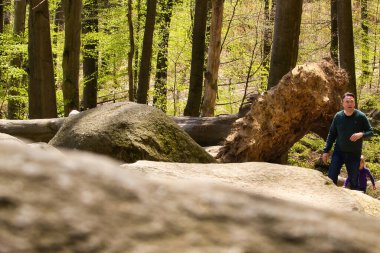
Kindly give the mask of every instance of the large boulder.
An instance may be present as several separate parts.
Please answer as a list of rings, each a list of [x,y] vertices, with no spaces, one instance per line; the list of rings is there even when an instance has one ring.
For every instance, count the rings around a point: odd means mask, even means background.
[[[57,253],[70,252],[92,253],[151,252],[159,253],[222,252],[288,253],[307,252],[311,253],[350,252],[362,252],[373,253],[378,252],[379,246],[380,220],[361,215],[330,211],[251,193],[208,181],[190,180],[176,182],[172,180],[150,179],[118,167],[116,162],[89,154],[65,154],[30,148],[25,145],[0,144],[0,232],[0,252],[26,252],[30,253],[51,252]]]
[[[328,209],[341,212],[355,212],[375,216],[380,218],[380,201],[358,191],[353,191],[340,187],[336,187],[329,178],[325,176],[320,172],[315,170],[298,167],[258,162],[215,164],[193,164],[169,163],[146,161],[138,161],[137,163],[121,165],[125,168],[141,174],[148,178],[157,179],[167,179],[171,181],[180,182],[195,179],[207,180],[232,186],[238,189],[261,195],[267,197],[285,200],[318,208]]]
[[[181,162],[204,163],[215,162],[214,158],[206,152],[187,134],[171,119],[159,110],[155,108],[145,105],[125,102],[104,105],[67,118],[63,125],[54,137],[49,143],[56,147],[84,150],[107,155],[125,162],[134,162],[138,160],[148,160]]]
[[[236,121],[231,131],[218,155],[219,159],[224,162],[234,162],[261,161],[281,163],[290,148],[307,133],[311,131],[315,132],[322,136],[327,134],[325,129],[329,129],[323,126],[330,123],[334,115],[341,107],[341,96],[346,89],[348,80],[346,73],[331,62],[327,61],[323,61],[319,63],[310,63],[298,66],[282,78],[278,85],[256,99],[252,104],[250,111],[242,118]]]

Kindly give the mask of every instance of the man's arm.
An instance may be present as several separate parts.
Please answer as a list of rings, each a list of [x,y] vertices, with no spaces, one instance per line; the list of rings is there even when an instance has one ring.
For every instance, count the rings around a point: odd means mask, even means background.
[[[363,136],[364,138],[372,136],[374,133],[373,127],[371,125],[367,117],[364,117],[364,123]]]
[[[330,127],[330,129],[327,137],[325,146],[323,150],[324,153],[328,153],[331,149],[333,144],[335,141],[337,137],[336,120],[336,114]]]

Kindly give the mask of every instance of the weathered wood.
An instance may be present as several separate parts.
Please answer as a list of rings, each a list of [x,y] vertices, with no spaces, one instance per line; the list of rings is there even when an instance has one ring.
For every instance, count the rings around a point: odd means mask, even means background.
[[[231,128],[233,123],[238,117],[237,115],[222,115],[224,116],[212,117],[206,117],[202,118],[196,117],[173,117],[173,120],[201,146],[206,146],[221,145]],[[18,120],[0,120],[0,132],[19,137],[29,139],[36,142],[48,142],[57,132],[62,125],[65,118],[53,118],[51,119]]]
[[[266,93],[258,97],[253,103],[249,112],[242,118],[237,120],[218,155],[221,161],[226,162],[235,162],[262,161],[279,163],[283,162],[283,157],[293,145],[307,133],[311,131],[315,131],[326,122],[331,122],[335,114],[341,107],[341,96],[347,88],[346,84],[348,81],[346,73],[331,62],[327,61],[323,61],[317,64],[315,63],[304,64],[295,68],[281,79],[278,85]],[[324,131],[317,131],[321,133]]]
[[[25,138],[35,142],[48,142],[56,133],[62,125],[65,118],[53,118],[51,119],[43,119],[21,120],[0,120],[0,132],[3,133],[22,138]]]
[[[234,114],[235,115],[224,115],[216,117],[173,117],[173,120],[186,132],[201,146],[207,146],[222,145],[229,133],[233,123],[238,119],[238,115]]]

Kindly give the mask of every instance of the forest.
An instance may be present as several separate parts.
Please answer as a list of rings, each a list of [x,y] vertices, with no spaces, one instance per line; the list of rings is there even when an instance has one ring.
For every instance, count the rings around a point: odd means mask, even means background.
[[[120,101],[130,101],[155,106],[171,116],[212,116],[224,114],[235,114],[254,94],[261,94],[275,86],[281,77],[297,65],[309,62],[316,62],[328,57],[348,72],[350,91],[356,94],[358,106],[363,111],[379,110],[380,78],[380,0],[318,0],[145,0],[79,0],[75,1],[63,0],[0,0],[0,119],[28,119],[66,117],[71,110],[84,110],[105,103]],[[375,150],[378,144],[377,137],[368,152],[375,152],[372,162],[379,163]]]
[[[171,0],[145,1],[138,0],[128,1],[98,0],[71,1],[57,0],[16,1],[2,0],[1,5],[0,92],[1,118],[16,119],[32,118],[28,98],[35,85],[30,75],[34,65],[43,69],[43,79],[36,85],[45,85],[41,81],[53,86],[55,92],[48,95],[56,105],[57,116],[64,116],[64,106],[77,109],[91,108],[98,104],[115,100],[128,100],[151,104],[163,109],[169,115],[185,115],[198,116],[201,112],[200,105],[205,102],[205,86],[210,68],[217,69],[217,85],[215,103],[213,115],[236,113],[241,105],[250,94],[261,93],[268,89],[268,80],[275,19],[276,1],[257,1],[240,0],[210,1]],[[379,65],[380,60],[379,39],[380,28],[379,1],[355,0],[352,4],[352,28],[354,44],[353,58],[359,107],[374,106],[380,88]],[[332,1],[291,1],[302,9],[291,8],[287,18],[298,15],[299,19],[290,22],[300,22],[297,55],[288,68],[311,61],[319,61],[324,57],[332,56],[337,59],[337,21],[334,17]],[[34,52],[51,60],[51,66],[31,62]],[[212,13],[220,12],[219,23],[212,24]],[[208,57],[218,57],[217,66],[208,65]],[[219,43],[220,51],[214,54],[209,45]],[[47,16],[49,23],[38,23],[39,15]],[[34,18],[30,19],[32,8],[41,8]],[[220,5],[221,9],[212,9],[211,2],[215,5]],[[34,42],[36,50],[28,53]],[[288,1],[277,1],[278,6]],[[194,110],[190,104],[194,104],[199,110]],[[36,113],[44,119],[43,113]]]

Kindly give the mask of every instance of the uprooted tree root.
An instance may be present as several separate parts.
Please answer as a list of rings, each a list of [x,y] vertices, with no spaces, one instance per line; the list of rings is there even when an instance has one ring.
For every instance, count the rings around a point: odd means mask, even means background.
[[[346,90],[348,80],[346,72],[330,61],[324,60],[318,63],[309,63],[295,67],[292,71],[287,74],[280,80],[279,84],[253,101],[250,111],[246,115],[235,122],[231,131],[217,157],[222,162],[233,162],[262,161],[279,163],[292,145],[303,137],[307,132],[312,131],[324,136],[332,119],[341,106],[341,96]]]

